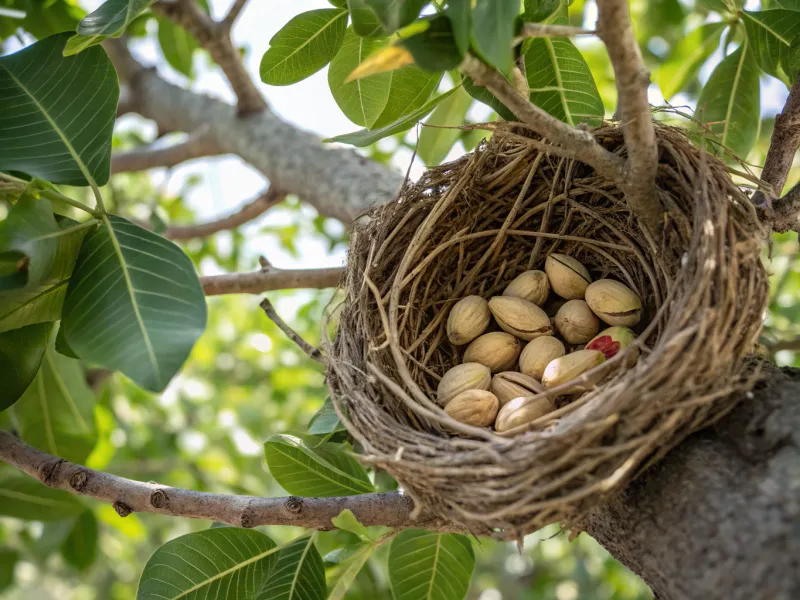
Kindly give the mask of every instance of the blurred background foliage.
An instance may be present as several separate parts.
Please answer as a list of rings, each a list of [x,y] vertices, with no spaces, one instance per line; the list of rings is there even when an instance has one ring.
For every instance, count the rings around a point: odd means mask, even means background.
[[[255,298],[245,295],[209,298],[209,325],[183,370],[162,395],[148,394],[118,374],[95,384],[98,440],[87,461],[88,466],[131,478],[206,491],[266,496],[286,494],[265,469],[262,441],[274,433],[302,432],[327,397],[322,368],[306,358],[259,309]],[[0,517],[0,596],[9,600],[128,600],[134,598],[137,581],[148,558],[158,546],[179,535],[208,527],[211,523],[147,514],[133,514],[122,520],[109,505],[84,501],[85,510],[69,518],[40,522]],[[478,559],[468,598],[484,600],[521,599],[643,599],[652,597],[646,585],[583,533],[572,542],[555,524],[527,538],[524,548],[482,539],[476,547]],[[323,218],[291,196],[262,218],[235,231],[181,244],[203,274],[256,270],[263,249],[297,266],[317,266],[321,258],[342,262],[348,234],[341,223]],[[154,223],[190,223],[224,207],[232,210],[244,199],[229,197],[202,167],[174,172],[114,176],[106,192],[116,213]],[[774,235],[770,260],[773,294],[763,339],[780,364],[800,366],[800,306],[800,266],[797,234]],[[634,0],[631,4],[636,30],[655,79],[669,61],[671,49],[700,23],[721,21],[706,9],[712,2],[684,0]],[[19,21],[0,17],[0,34],[8,51],[37,37],[71,28],[96,2],[79,3],[72,0],[0,0],[0,7],[26,10],[25,35],[18,34]],[[129,32],[157,48],[160,68],[185,81],[212,68],[206,55],[187,42],[189,57],[175,55],[177,31],[151,17],[141,17]],[[318,343],[323,312],[336,298],[332,290],[269,293],[280,315],[311,343]],[[346,598],[354,599],[389,598],[385,546],[373,555]],[[579,45],[593,73],[609,117],[616,102],[616,90],[605,50],[598,40],[580,40]],[[763,164],[775,113],[786,95],[778,81],[762,80],[763,117],[757,144],[747,159],[752,166]],[[417,128],[365,149],[367,156],[405,170],[417,143]],[[707,64],[696,71],[672,104],[689,114],[703,83],[723,55],[718,47]],[[155,128],[136,118],[119,126],[114,142],[116,151],[153,141]],[[452,145],[430,155],[452,158],[473,147],[483,134],[467,132],[452,136]],[[593,23],[596,7],[592,1],[575,0],[568,11],[573,25]],[[353,534],[339,531],[319,534],[320,554],[349,542]],[[486,107],[467,102],[462,112],[472,122],[494,117]],[[290,527],[264,528],[278,542],[290,540],[300,532]],[[13,427],[13,414],[0,413],[0,427]],[[787,188],[800,182],[800,169],[793,169]],[[657,87],[650,102],[666,105]],[[734,42],[743,33],[734,29],[725,37]],[[192,200],[204,187],[210,200]],[[214,12],[221,15],[227,3],[213,3]],[[12,470],[0,463],[0,477]],[[303,114],[288,115],[302,125]],[[661,117],[680,122],[673,112]],[[310,8],[328,6],[320,0]]]

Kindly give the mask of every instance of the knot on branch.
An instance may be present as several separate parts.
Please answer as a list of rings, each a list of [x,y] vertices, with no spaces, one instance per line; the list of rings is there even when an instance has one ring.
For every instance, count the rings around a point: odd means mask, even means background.
[[[165,490],[161,489],[155,489],[151,494],[149,500],[151,505],[155,508],[161,509],[167,507],[169,503],[169,497]]]
[[[295,496],[288,496],[284,502],[284,506],[287,511],[291,513],[297,514],[301,512],[303,507],[303,499]]]
[[[41,482],[50,487],[56,487],[58,476],[58,471],[61,465],[66,462],[64,459],[55,459],[57,460],[45,462],[39,469],[38,475]]]
[[[69,483],[70,487],[77,493],[81,493],[85,487],[88,481],[89,477],[88,473],[84,470],[80,470],[72,474],[70,478]]]
[[[121,501],[117,501],[112,504],[114,509],[120,517],[124,518],[130,515],[133,511],[131,507]]]

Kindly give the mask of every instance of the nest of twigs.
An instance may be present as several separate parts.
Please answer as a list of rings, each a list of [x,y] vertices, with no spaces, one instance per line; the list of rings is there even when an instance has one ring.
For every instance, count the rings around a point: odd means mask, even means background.
[[[666,214],[663,235],[657,242],[631,213],[620,189],[584,164],[557,154],[518,126],[507,125],[469,156],[427,171],[416,184],[408,184],[393,202],[370,211],[368,225],[354,233],[348,261],[345,299],[330,356],[329,383],[338,413],[364,452],[363,460],[392,474],[416,503],[417,510],[448,520],[475,533],[517,538],[552,522],[576,523],[590,508],[628,482],[691,433],[711,423],[733,407],[737,393],[753,383],[753,371],[743,367],[759,333],[768,295],[767,277],[760,259],[762,233],[755,211],[722,162],[698,149],[680,129],[656,126],[660,157],[657,185]],[[472,293],[486,298],[499,293],[520,272],[541,267],[551,251],[572,255],[588,267],[594,277],[610,276],[628,284],[643,299],[644,315],[634,346],[598,367],[606,377],[586,392],[557,397],[556,410],[524,427],[503,433],[454,422],[435,401],[436,386],[443,373],[460,362],[464,350],[449,343],[445,331],[448,312],[456,301]],[[595,129],[595,138],[607,149],[625,157],[622,131],[614,126]],[[639,360],[629,359],[637,347]]]

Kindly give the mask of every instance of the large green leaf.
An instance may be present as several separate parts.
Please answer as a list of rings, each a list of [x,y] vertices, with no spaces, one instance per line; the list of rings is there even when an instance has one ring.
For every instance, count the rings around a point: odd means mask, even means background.
[[[353,145],[357,147],[362,147],[367,146],[383,138],[409,129],[426,116],[442,101],[452,94],[456,88],[454,88],[431,99],[423,106],[409,114],[402,117],[396,121],[378,129],[369,130],[362,130],[325,139],[324,142],[338,142]]]
[[[21,438],[31,445],[61,458],[80,463],[84,462],[94,446],[97,438],[94,416],[95,397],[86,383],[84,373],[78,361],[59,354],[51,346],[45,353],[41,368],[33,382],[13,408],[13,417]]]
[[[288,493],[300,496],[323,497],[369,493],[375,490],[364,469],[360,464],[339,446],[331,444],[321,444],[314,438],[308,440],[290,435],[273,435],[265,443],[265,454],[269,471],[275,479]]]
[[[759,11],[743,11],[742,15],[751,49],[760,67],[767,73],[782,80],[789,86],[793,83],[795,77],[789,77],[793,70],[790,56],[792,49],[793,42],[800,34],[800,11],[785,9]]]
[[[472,40],[475,50],[485,61],[505,74],[510,73],[513,60],[512,42],[514,31],[514,21],[520,11],[520,0],[476,0],[472,14]]]
[[[153,391],[161,391],[180,368],[206,325],[206,306],[202,288],[192,262],[184,252],[173,243],[122,218],[111,215],[104,219],[104,225],[86,237],[66,294],[61,325],[69,347],[82,358],[122,372],[144,388]]]
[[[357,36],[370,38],[381,37],[385,37],[389,33],[384,30],[382,23],[373,9],[366,0],[347,0],[347,8],[348,6],[353,31]]]
[[[505,105],[483,86],[475,85],[471,78],[466,75],[463,79],[463,86],[466,92],[476,100],[485,104],[497,112],[499,116],[507,121],[517,121],[519,120]]]
[[[604,115],[604,107],[591,72],[582,55],[570,40],[563,38],[535,38],[527,43],[524,55],[526,75],[531,92],[530,97],[532,102],[559,119],[571,125],[575,125],[581,122],[599,124]]]
[[[230,527],[209,529],[181,536],[164,544],[149,559],[142,574],[137,591],[137,600],[226,600],[230,598],[253,600],[262,584],[273,567],[279,547],[267,536],[257,531]]]
[[[388,101],[384,109],[374,124],[373,128],[380,128],[390,124],[424,106],[431,96],[437,89],[443,74],[437,73],[424,72],[412,65],[400,69],[390,72],[391,82]]]
[[[20,24],[23,29],[38,39],[66,31],[74,31],[79,21],[86,15],[85,11],[71,1],[63,0],[24,0],[16,3],[17,7],[24,7],[25,15]]]
[[[338,564],[336,571],[336,579],[329,591],[328,600],[343,600],[345,595],[352,585],[356,577],[375,549],[375,544],[364,544],[355,552]]]
[[[693,30],[676,42],[666,60],[657,70],[655,79],[661,89],[664,98],[669,99],[684,89],[688,82],[694,78],[702,65],[711,55],[719,45],[720,37],[727,24],[719,22],[703,25]]]
[[[394,600],[461,600],[466,596],[474,567],[475,559],[471,543],[468,537],[460,534],[445,534],[413,529],[402,531],[392,542],[388,562],[389,577]]]
[[[470,47],[471,27],[471,0],[449,0],[445,10],[445,14],[450,21],[452,34],[457,48],[462,55],[467,53]]]
[[[170,19],[158,17],[158,40],[163,54],[167,61],[174,69],[190,78],[193,76],[193,62],[194,52],[200,47],[193,35]]]
[[[301,81],[321,69],[333,59],[342,46],[347,26],[347,11],[340,9],[320,9],[301,13],[290,20],[270,41],[270,47],[262,58],[260,66],[260,75],[263,82],[270,85],[289,85]]]
[[[77,515],[85,510],[85,506],[74,496],[63,490],[50,488],[23,473],[7,472],[0,476],[0,516],[8,516],[26,520],[47,521],[58,520]]]
[[[760,102],[759,71],[758,67],[746,40],[737,50],[719,63],[712,73],[700,94],[697,103],[699,119],[708,126],[717,137],[718,141],[741,158],[745,158],[756,141],[760,118]]]
[[[462,130],[454,128],[464,124],[465,117],[474,99],[460,87],[453,94],[439,104],[427,120],[419,136],[419,142],[417,146],[417,153],[427,165],[431,166],[440,164],[460,137]]]
[[[314,544],[314,535],[298,539],[281,549],[278,555],[276,563],[264,585],[254,600],[324,600],[326,596],[326,585],[325,572],[321,557]]]
[[[100,43],[109,37],[119,37],[125,29],[135,18],[152,4],[155,0],[109,0],[82,19],[77,28],[77,33],[69,42],[69,52],[73,54]]]
[[[345,430],[337,414],[330,398],[327,398],[322,406],[314,415],[309,423],[307,432],[312,435],[325,435]]]
[[[392,76],[391,72],[379,73],[348,82],[346,80],[359,64],[375,51],[384,45],[384,41],[358,37],[352,28],[348,28],[342,47],[330,64],[328,75],[329,87],[337,104],[347,118],[358,125],[371,129],[380,116],[388,102]]]
[[[435,72],[441,72],[456,68],[463,59],[464,54],[460,49],[455,37],[450,19],[444,16],[437,16],[428,21],[429,26],[423,31],[405,39],[401,43],[413,56],[415,64],[426,71]]]
[[[40,323],[9,331],[0,334],[0,380],[3,384],[0,388],[0,411],[4,410],[19,400],[36,376],[42,361],[52,327],[51,323]]]
[[[65,33],[46,38],[16,53],[0,58],[0,170],[15,170],[38,176],[53,182],[74,185],[105,184],[109,179],[111,139],[119,92],[117,77],[111,62],[101,48],[93,48],[80,56],[64,57],[62,53],[69,34]]]
[[[561,0],[524,0],[523,5],[523,12],[525,21],[539,22],[543,21],[553,14],[561,5]]]
[[[92,510],[87,510],[77,518],[71,530],[61,545],[61,554],[65,562],[79,571],[85,571],[93,564],[97,556],[98,536],[98,522]]]
[[[1,285],[0,289],[5,289],[0,295],[0,332],[6,331],[32,324],[59,320],[68,281],[73,269],[84,235],[98,222],[90,221],[83,224],[67,219],[57,222],[48,201],[34,198],[24,193],[18,203],[14,205],[5,221],[0,224],[0,258],[5,257],[18,265],[17,271],[0,277],[0,281],[16,280],[17,285]]]
[[[364,3],[371,8],[381,23],[385,32],[391,33],[410,23],[416,19],[424,5],[430,0],[364,0]]]

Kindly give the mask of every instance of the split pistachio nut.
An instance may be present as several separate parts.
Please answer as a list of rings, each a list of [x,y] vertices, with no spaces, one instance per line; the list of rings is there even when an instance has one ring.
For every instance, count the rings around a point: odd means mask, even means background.
[[[512,371],[506,371],[494,375],[491,382],[491,390],[499,400],[501,407],[516,398],[533,396],[545,391],[544,386],[533,378],[518,372]]]
[[[495,423],[495,430],[501,433],[531,422],[555,410],[555,406],[549,397],[543,396],[543,397],[530,399],[520,398],[516,398],[501,407],[497,415]]]
[[[605,357],[602,352],[595,350],[589,350],[583,349],[556,359],[550,362],[546,368],[542,378],[542,384],[548,389],[556,387],[573,380],[594,367],[599,365],[605,361]]]
[[[607,360],[628,348],[635,340],[637,336],[633,331],[626,327],[619,326],[615,326],[602,331],[585,345],[587,350],[596,350],[602,352]]]
[[[521,298],[506,296],[497,296],[490,299],[488,304],[490,310],[501,329],[517,337],[528,341],[543,335],[551,335],[553,331],[550,319],[542,309],[535,304]]]
[[[454,305],[449,314],[446,327],[448,339],[455,345],[463,345],[470,342],[482,334],[488,327],[491,317],[487,301],[481,297],[473,295],[461,299]]]
[[[588,286],[585,295],[586,301],[593,312],[607,324],[615,326],[634,326],[641,320],[642,312],[642,302],[638,295],[627,286],[619,281],[608,279],[601,279]]]
[[[568,344],[582,344],[587,342],[595,336],[599,329],[599,320],[584,300],[574,299],[565,303],[558,311],[555,317],[555,327]]]
[[[467,347],[463,357],[463,363],[478,363],[487,367],[492,373],[510,370],[514,366],[521,351],[521,342],[514,336],[505,332],[491,332],[480,336],[471,342]]]
[[[479,363],[473,363],[469,362],[453,367],[444,374],[437,387],[437,400],[440,405],[444,406],[454,397],[463,392],[471,389],[488,390],[491,384],[492,377],[489,368]]]
[[[550,285],[548,277],[546,273],[540,270],[530,270],[522,273],[509,283],[503,292],[503,296],[518,297],[540,306],[545,303],[548,298],[550,291]]]
[[[450,400],[445,407],[445,412],[454,419],[462,423],[478,427],[485,427],[491,425],[494,421],[499,408],[499,402],[496,396],[489,391],[472,389],[462,392]]]
[[[552,290],[558,295],[566,299],[583,299],[587,288],[592,281],[591,275],[585,266],[575,258],[563,254],[553,253],[548,256],[545,262],[545,271],[548,276]]]
[[[558,339],[552,336],[541,336],[529,342],[523,349],[519,359],[520,371],[524,374],[538,380],[542,379],[545,369],[550,362],[555,359],[565,355],[566,352],[564,344]]]

